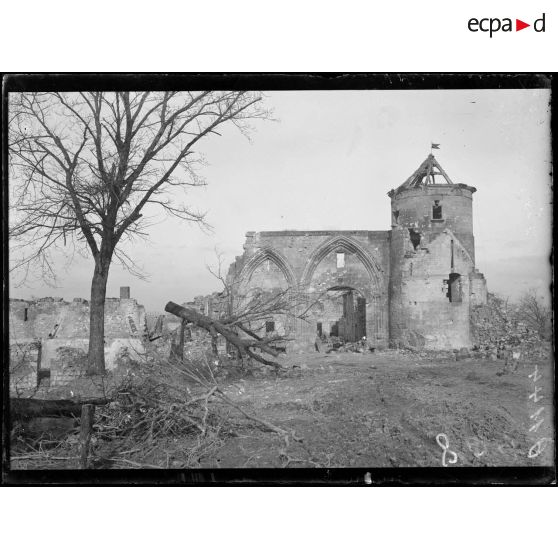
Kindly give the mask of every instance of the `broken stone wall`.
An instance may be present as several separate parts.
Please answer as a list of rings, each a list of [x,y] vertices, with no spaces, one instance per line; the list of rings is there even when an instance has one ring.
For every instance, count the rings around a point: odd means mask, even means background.
[[[392,260],[390,329],[392,342],[395,346],[399,345],[438,350],[471,346],[469,317],[470,305],[470,295],[469,274],[472,268],[471,259],[455,237],[448,231],[441,234],[423,234],[420,245],[414,246],[408,232],[404,229],[392,230]],[[455,291],[454,301],[449,298],[450,276],[452,272],[460,275]],[[453,269],[451,253],[453,247]]]
[[[70,303],[65,301],[61,298],[46,297],[29,301],[18,299],[11,299],[9,310],[9,330],[11,342],[22,342],[31,341],[45,337],[54,332],[57,325],[59,326],[62,321],[62,317],[68,313],[67,309]]]
[[[218,319],[220,313],[224,310],[223,306],[224,298],[220,293],[215,292],[208,295],[201,295],[197,296],[191,301],[183,304],[184,306],[189,307],[211,318]]]
[[[149,314],[147,318],[149,335],[148,351],[157,354],[159,359],[167,359],[175,357],[180,345],[180,332],[182,320],[171,314]],[[197,327],[192,324],[185,324],[184,331],[183,357],[190,360],[211,360],[213,356],[212,336],[204,329]],[[217,292],[211,295],[195,297],[193,301],[181,304],[200,313],[218,319],[218,313],[222,310],[219,305],[222,299]],[[217,338],[217,346],[218,354],[226,354],[226,341],[220,334]]]
[[[347,248],[343,251],[344,257],[344,267],[337,267],[337,251],[329,252],[319,263],[313,271],[308,287],[311,304],[314,300],[323,301],[327,294],[346,286],[351,289],[353,302],[358,298],[365,298],[366,335],[373,346],[378,346],[387,341],[387,329],[385,325],[387,321],[387,315],[382,303],[386,301],[387,297],[381,297],[378,291],[384,286],[376,285],[366,266],[354,251]],[[352,340],[355,335],[354,329],[354,308],[350,312],[346,306],[337,318],[341,328],[340,337]],[[336,318],[326,312],[322,315],[312,309],[311,313],[316,322],[323,318]],[[384,275],[378,274],[377,280],[382,281]]]
[[[475,269],[474,271],[470,273],[470,297],[472,306],[483,305],[488,304],[488,295],[486,279],[482,273]]]
[[[285,324],[285,332],[296,340],[294,348],[313,347],[319,322],[330,318],[319,315],[313,307],[314,303],[319,303],[331,288],[347,287],[355,289],[366,299],[366,332],[371,344],[380,347],[388,344],[388,287],[389,265],[389,231],[269,231],[257,233],[247,233],[244,254],[236,259],[229,271],[229,283],[233,284],[241,279],[251,285],[251,279],[267,289],[288,287],[297,294],[298,300],[305,297],[307,305],[311,310],[307,320],[295,320]],[[337,254],[343,254],[343,266],[339,265]],[[242,295],[248,287],[242,287],[237,295]]]
[[[71,303],[60,298],[46,297],[29,301],[11,298],[9,311],[10,367],[10,388],[13,393],[21,388],[32,389],[43,383],[53,386],[66,384],[77,377],[85,374],[86,366],[82,358],[78,358],[74,364],[70,363],[71,357],[87,353],[89,332],[89,302],[77,297]],[[140,359],[145,350],[144,341],[146,330],[145,308],[132,298],[107,298],[105,306],[105,358],[107,370],[113,370],[117,364],[118,355],[127,350],[133,359]]]
[[[390,290],[390,337],[394,345],[405,345],[429,349],[452,349],[472,346],[469,318],[471,305],[482,304],[486,298],[486,283],[483,276],[474,267],[474,249],[472,196],[476,189],[464,184],[435,184],[429,183],[414,187],[402,187],[389,192],[392,204],[391,263]]]
[[[474,263],[475,255],[474,248],[472,194],[476,190],[468,185],[455,184],[450,186],[442,185],[401,191],[392,197],[392,214],[398,215],[394,220],[394,227],[410,228],[424,234],[441,232],[446,228],[452,231],[469,254]],[[442,219],[433,219],[432,210],[435,200],[439,200],[442,210]]]
[[[140,338],[146,334],[146,317],[145,308],[137,303],[136,299],[124,299],[110,298],[106,300],[105,309],[105,337],[110,338],[139,337]]]
[[[183,357],[188,360],[201,361],[206,361],[211,362],[215,355],[214,355],[211,335],[204,329],[194,326],[188,326],[189,332],[185,335],[184,350]],[[217,355],[222,355],[226,354],[227,346],[225,338],[218,334],[216,341]]]
[[[211,362],[215,356],[227,354],[227,344],[225,339],[220,334],[213,340],[211,335],[204,329],[188,323],[185,327],[184,338],[183,357],[188,360],[207,362]],[[230,312],[229,301],[225,292],[215,292],[208,295],[203,295],[195,297],[193,301],[184,304],[184,306],[189,307],[198,312],[215,320],[229,316]],[[179,329],[177,328],[174,333],[175,339],[179,334]],[[256,288],[262,288],[262,285],[256,282]],[[217,355],[214,354],[216,349]]]
[[[16,343],[29,342],[41,339],[76,339],[89,338],[89,304],[86,300],[77,298],[70,302],[57,298],[48,297],[30,301],[10,299],[9,318],[10,343]],[[145,308],[132,299],[107,298],[105,306],[105,337],[111,338],[142,337],[146,332]]]
[[[289,290],[290,286],[283,272],[277,264],[267,259],[258,266],[254,270],[245,280],[242,286],[242,296],[239,292],[233,305],[233,314],[241,313],[257,296],[264,300],[279,296]],[[252,331],[261,336],[265,336],[267,332],[282,336],[291,334],[293,330],[293,323],[290,317],[281,313],[270,313],[267,320],[260,320],[254,321],[251,325]]]

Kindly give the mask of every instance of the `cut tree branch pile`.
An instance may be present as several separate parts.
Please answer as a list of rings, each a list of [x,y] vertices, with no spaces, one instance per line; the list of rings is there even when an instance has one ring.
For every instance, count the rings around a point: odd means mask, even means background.
[[[139,366],[108,394],[106,400],[86,400],[103,406],[98,408],[92,428],[90,452],[78,452],[82,448],[73,441],[75,434],[44,440],[42,432],[38,439],[17,426],[18,421],[14,421],[13,441],[11,458],[16,468],[60,468],[60,460],[66,460],[71,467],[79,456],[93,468],[150,467],[158,468],[197,467],[216,450],[224,444],[227,437],[236,434],[237,429],[250,428],[249,424],[239,423],[228,410],[233,409],[254,425],[279,437],[283,447],[280,454],[284,466],[292,440],[305,449],[304,442],[291,428],[277,425],[253,412],[249,412],[227,395],[219,386],[209,363],[204,366],[197,362],[186,361],[181,363],[153,358]],[[45,410],[44,401],[14,399],[11,406],[15,418],[29,418],[35,412],[42,415]],[[84,401],[46,401],[54,405],[48,412],[71,412],[79,417]]]

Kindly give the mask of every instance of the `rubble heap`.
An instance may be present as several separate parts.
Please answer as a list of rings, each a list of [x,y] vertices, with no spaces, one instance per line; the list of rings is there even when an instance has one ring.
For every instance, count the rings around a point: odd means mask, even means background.
[[[520,351],[524,358],[546,355],[549,349],[548,343],[541,338],[537,331],[529,327],[522,321],[521,316],[516,306],[505,301],[493,294],[489,294],[487,305],[473,307],[471,311],[471,329],[475,346],[475,350],[480,352],[483,356],[495,358],[505,358],[508,350],[512,349]]]

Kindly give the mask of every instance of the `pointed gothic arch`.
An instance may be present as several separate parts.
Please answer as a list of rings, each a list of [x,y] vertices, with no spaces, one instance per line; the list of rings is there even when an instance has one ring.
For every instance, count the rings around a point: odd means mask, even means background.
[[[269,247],[264,247],[259,250],[246,262],[241,271],[239,277],[241,281],[249,281],[257,268],[263,263],[268,260],[275,264],[282,272],[290,288],[296,287],[297,283],[293,269],[285,257],[273,248]]]
[[[319,246],[315,250],[308,260],[302,275],[301,286],[306,287],[309,285],[316,269],[323,259],[330,253],[336,250],[342,249],[357,256],[368,272],[371,281],[376,291],[381,289],[381,282],[380,275],[382,271],[380,267],[372,255],[368,253],[362,245],[356,241],[346,236],[340,235],[325,241]]]

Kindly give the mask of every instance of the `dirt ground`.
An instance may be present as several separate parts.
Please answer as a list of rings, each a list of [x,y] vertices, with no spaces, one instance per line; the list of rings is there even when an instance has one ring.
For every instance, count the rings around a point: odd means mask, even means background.
[[[92,468],[229,468],[334,467],[525,466],[554,465],[553,369],[550,361],[523,361],[515,372],[503,374],[503,360],[471,359],[456,360],[451,354],[419,354],[389,350],[377,353],[315,353],[281,356],[286,372],[258,371],[254,375],[222,380],[221,387],[226,396],[247,413],[294,434],[287,445],[283,437],[245,416],[229,404],[213,401],[211,411],[214,423],[220,425],[217,434],[201,438],[164,436],[148,447],[127,447],[114,462],[114,446],[109,442],[93,446],[91,460]],[[51,459],[47,461],[30,446],[19,448],[18,453],[31,449],[32,453],[16,459],[12,468],[71,468],[76,466],[79,429],[72,418],[40,419],[36,438],[48,427],[54,442],[45,441]],[[61,424],[62,431],[56,435],[55,428]],[[45,420],[56,424],[45,427]]]
[[[285,429],[293,430],[304,442],[290,442],[288,449],[278,434],[258,429],[246,419],[235,419],[238,429],[217,448],[200,460],[200,467],[402,467],[455,466],[521,466],[550,465],[554,464],[553,401],[553,378],[551,362],[522,362],[515,373],[501,375],[503,361],[469,359],[457,361],[448,359],[423,358],[407,353],[388,351],[375,354],[344,353],[292,355],[285,356],[283,363],[293,371],[286,376],[242,379],[228,384],[226,391],[228,396],[247,410]]]

